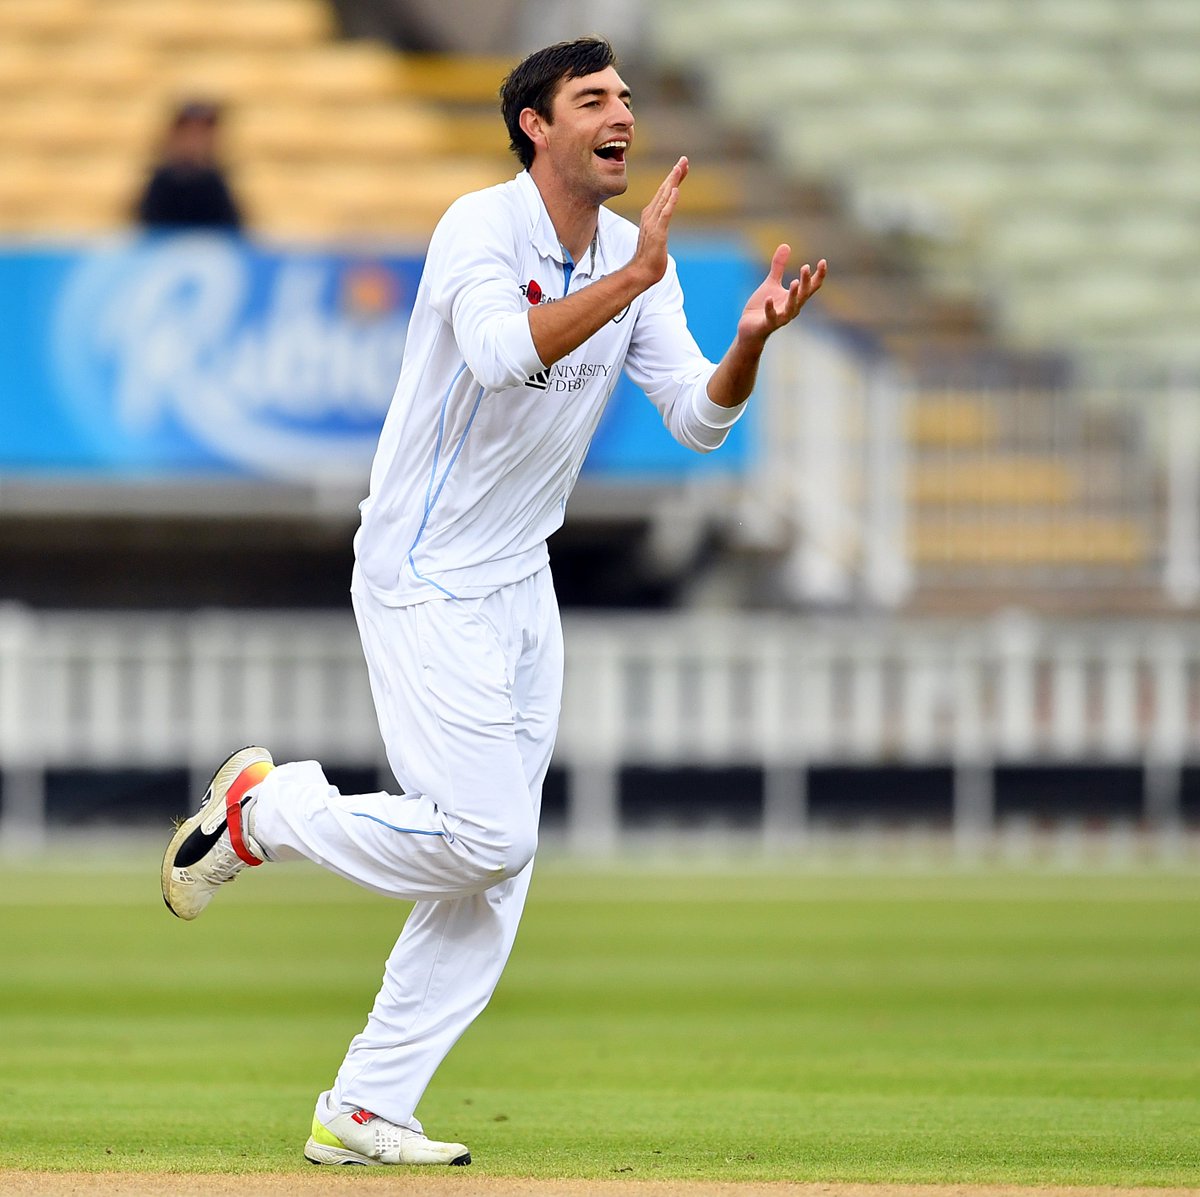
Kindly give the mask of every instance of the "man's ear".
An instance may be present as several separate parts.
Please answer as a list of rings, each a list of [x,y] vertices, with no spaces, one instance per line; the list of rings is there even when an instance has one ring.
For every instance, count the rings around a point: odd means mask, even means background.
[[[546,143],[545,128],[548,123],[535,109],[528,107],[521,111],[518,119],[519,125],[522,130],[536,148],[543,148]]]

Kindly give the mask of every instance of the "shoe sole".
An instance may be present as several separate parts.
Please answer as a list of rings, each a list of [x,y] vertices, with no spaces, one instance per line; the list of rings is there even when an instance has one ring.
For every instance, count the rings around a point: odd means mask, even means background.
[[[310,1136],[304,1148],[304,1157],[310,1163],[316,1165],[363,1166],[398,1166],[385,1164],[381,1160],[364,1156],[345,1148],[334,1147],[321,1144]],[[471,1156],[469,1152],[445,1163],[449,1166],[465,1166],[471,1164]]]
[[[181,847],[202,824],[211,811],[211,807],[215,799],[218,780],[224,780],[226,791],[237,776],[249,765],[263,759],[258,756],[238,763],[235,768],[231,768],[242,754],[252,750],[256,752],[263,751],[256,746],[246,746],[231,754],[214,772],[199,808],[195,814],[180,823],[170,841],[164,854],[160,874],[161,889],[165,905],[175,916],[185,920],[194,918],[175,909],[170,899],[172,873]]]
[[[304,1146],[304,1158],[311,1163],[348,1163],[362,1167],[383,1166],[383,1160],[372,1160],[370,1156],[359,1155],[358,1151],[350,1151],[343,1147],[325,1147],[325,1143],[319,1143],[311,1137]]]
[[[309,1163],[317,1165],[333,1165],[382,1166],[382,1161],[363,1156],[343,1148],[336,1148],[320,1144],[310,1137],[304,1147],[304,1156]]]

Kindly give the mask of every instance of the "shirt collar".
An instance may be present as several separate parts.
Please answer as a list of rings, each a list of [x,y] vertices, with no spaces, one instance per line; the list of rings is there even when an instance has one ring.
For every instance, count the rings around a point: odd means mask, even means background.
[[[532,246],[540,254],[562,264],[567,259],[536,184],[527,170],[523,170],[517,175],[516,182],[524,203],[529,221],[529,235]],[[606,210],[601,208],[598,215],[597,240],[594,271],[590,252],[583,254],[575,266],[575,273],[590,278],[602,276],[606,271],[604,248],[605,242],[603,227]]]

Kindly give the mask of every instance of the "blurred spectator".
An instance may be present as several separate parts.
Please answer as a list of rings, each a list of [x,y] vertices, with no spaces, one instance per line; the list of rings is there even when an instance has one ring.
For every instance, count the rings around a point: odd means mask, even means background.
[[[181,104],[173,115],[165,136],[159,160],[137,204],[136,213],[138,222],[149,229],[203,228],[239,231],[242,223],[241,214],[228,185],[217,154],[220,110],[213,102],[191,100]]]

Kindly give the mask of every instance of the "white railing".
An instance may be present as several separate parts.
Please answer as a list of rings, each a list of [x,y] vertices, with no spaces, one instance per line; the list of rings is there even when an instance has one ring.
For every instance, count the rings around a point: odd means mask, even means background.
[[[1160,595],[1181,612],[1200,606],[1200,377],[1195,369],[1178,368],[1169,382],[1140,378],[1066,389],[989,386],[982,372],[954,387],[919,390],[891,358],[866,358],[828,331],[798,322],[772,341],[764,364],[759,459],[743,484],[737,523],[727,534],[779,552],[778,592],[796,605],[897,610],[914,591],[940,589],[961,594],[1003,583],[1047,594],[1084,585],[1093,593]],[[913,432],[922,404],[946,402],[959,413],[942,428]],[[964,551],[951,532],[966,525],[992,553]],[[971,471],[983,474],[973,487]]]
[[[903,427],[910,389],[895,364],[885,359],[869,364],[828,332],[813,332],[797,325],[772,340],[760,401],[764,406],[760,462],[745,483],[744,513],[750,529],[787,547],[780,579],[789,598],[808,604],[843,604],[857,600],[881,609],[895,609],[910,593],[915,579],[905,551],[907,504],[907,441]]]
[[[1180,822],[1180,770],[1200,756],[1200,628],[1192,623],[1034,621],[1016,616],[981,622],[852,620],[723,614],[698,616],[573,616],[567,619],[568,673],[557,761],[568,774],[568,834],[577,848],[601,852],[619,837],[619,772],[624,766],[745,765],[763,769],[763,833],[772,844],[798,839],[806,833],[806,770],[821,764],[942,764],[955,770],[954,831],[964,846],[986,835],[994,823],[992,776],[996,765],[1034,763],[1137,765],[1145,769],[1145,816],[1155,826],[1170,829]],[[333,765],[378,768],[387,777],[353,622],[349,615],[212,613],[123,615],[35,613],[16,607],[0,610],[0,837],[9,847],[39,842],[45,835],[45,774],[50,769],[188,767],[202,786],[223,754],[245,742],[265,742],[281,760],[313,757]]]
[[[1200,597],[1200,383],[1187,380],[1181,372],[1170,385],[1166,404],[1165,451],[1165,483],[1166,495],[1164,565],[1163,588],[1168,597],[1180,607],[1195,606]]]

